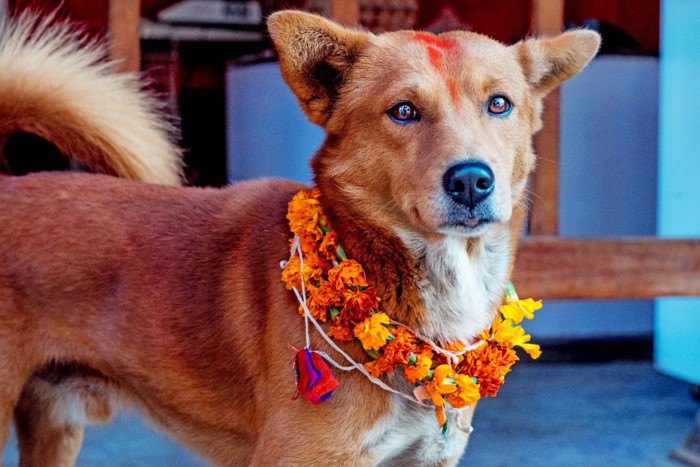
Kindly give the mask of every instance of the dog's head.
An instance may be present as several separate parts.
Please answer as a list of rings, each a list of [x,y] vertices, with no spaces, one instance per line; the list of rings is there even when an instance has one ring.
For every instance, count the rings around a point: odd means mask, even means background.
[[[342,26],[310,14],[289,11],[273,14],[267,24],[279,54],[283,74],[310,120],[326,129],[327,139],[313,162],[317,182],[343,195],[354,208],[379,221],[423,236],[444,234],[471,237],[482,235],[493,225],[509,222],[515,204],[521,202],[526,180],[534,165],[531,137],[541,127],[540,112],[543,96],[576,73],[595,55],[601,41],[596,33],[584,30],[568,32],[552,38],[526,40],[510,47],[476,33],[454,32],[437,35],[423,32],[403,31],[376,35]]]

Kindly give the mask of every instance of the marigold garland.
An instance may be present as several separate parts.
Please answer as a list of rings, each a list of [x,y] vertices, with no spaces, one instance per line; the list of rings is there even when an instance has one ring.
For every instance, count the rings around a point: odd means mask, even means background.
[[[302,290],[303,277],[307,308],[315,320],[331,323],[327,335],[340,342],[359,341],[372,360],[363,366],[375,378],[401,368],[406,379],[417,387],[414,393],[418,399],[433,401],[439,425],[445,430],[447,426],[445,407],[460,409],[474,404],[480,397],[495,396],[512,366],[519,359],[514,348],[519,346],[535,360],[541,354],[539,346],[530,342],[530,337],[519,324],[524,318],[531,319],[535,310],[542,307],[541,300],[519,299],[512,284],[508,285],[503,302],[491,326],[483,331],[472,344],[480,342],[476,348],[459,353],[468,347],[463,343],[454,342],[444,346],[445,350],[457,351],[454,358],[449,358],[403,325],[393,322],[380,308],[380,301],[375,288],[369,285],[363,267],[355,261],[347,257],[321,208],[319,189],[299,191],[289,203],[287,216],[291,232],[298,237],[303,257],[303,270],[299,257],[293,254],[283,268],[282,279],[288,289]],[[303,307],[298,310],[304,315]]]

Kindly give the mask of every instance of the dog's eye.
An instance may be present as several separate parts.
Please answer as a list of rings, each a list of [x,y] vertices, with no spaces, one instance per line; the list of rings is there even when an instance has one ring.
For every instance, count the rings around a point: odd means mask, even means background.
[[[388,113],[392,120],[400,124],[404,124],[408,123],[412,121],[418,121],[420,118],[418,111],[412,104],[406,102],[402,102],[394,106],[390,109]]]
[[[512,103],[505,97],[500,95],[492,96],[488,104],[488,114],[499,117],[504,117],[508,115],[511,111],[513,107]]]

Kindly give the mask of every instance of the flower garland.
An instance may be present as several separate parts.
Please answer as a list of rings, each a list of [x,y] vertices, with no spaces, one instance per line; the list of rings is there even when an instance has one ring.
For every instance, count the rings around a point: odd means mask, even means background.
[[[378,378],[399,368],[408,382],[416,386],[412,400],[424,406],[428,400],[434,404],[438,423],[445,433],[447,427],[446,408],[460,409],[468,407],[484,396],[496,396],[505,376],[518,359],[514,347],[520,347],[535,360],[541,354],[539,346],[530,342],[530,337],[519,324],[524,318],[531,319],[535,310],[541,308],[541,300],[519,299],[512,284],[508,285],[503,302],[491,326],[480,333],[473,343],[452,342],[439,346],[403,324],[393,321],[381,310],[376,288],[368,284],[363,267],[346,255],[321,208],[318,188],[298,192],[289,203],[287,218],[293,235],[290,260],[282,262],[282,280],[288,289],[294,291],[300,303],[299,310],[306,320],[306,347],[296,352],[297,394],[316,404],[328,399],[338,384],[323,359],[344,370],[359,369],[373,382],[392,392],[400,393],[386,385]],[[351,367],[342,367],[324,353],[310,348],[309,321],[313,323],[325,339],[351,363]],[[339,342],[359,341],[372,360],[363,365],[356,363],[330,339]],[[326,334],[319,322],[330,323]]]

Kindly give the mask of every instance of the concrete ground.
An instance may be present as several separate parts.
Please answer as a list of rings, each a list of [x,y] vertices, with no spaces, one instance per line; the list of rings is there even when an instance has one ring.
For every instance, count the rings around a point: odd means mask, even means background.
[[[688,384],[658,374],[649,362],[618,362],[605,364],[528,364],[516,365],[497,397],[480,401],[473,424],[475,430],[460,467],[471,466],[499,467],[520,466],[574,467],[581,466],[678,466],[668,458],[668,453],[682,443],[691,428],[700,405],[690,398]],[[205,464],[194,455],[144,424],[137,414],[124,414],[108,425],[88,428],[77,466],[200,466]],[[13,438],[2,454],[3,466],[17,466],[16,442]]]

